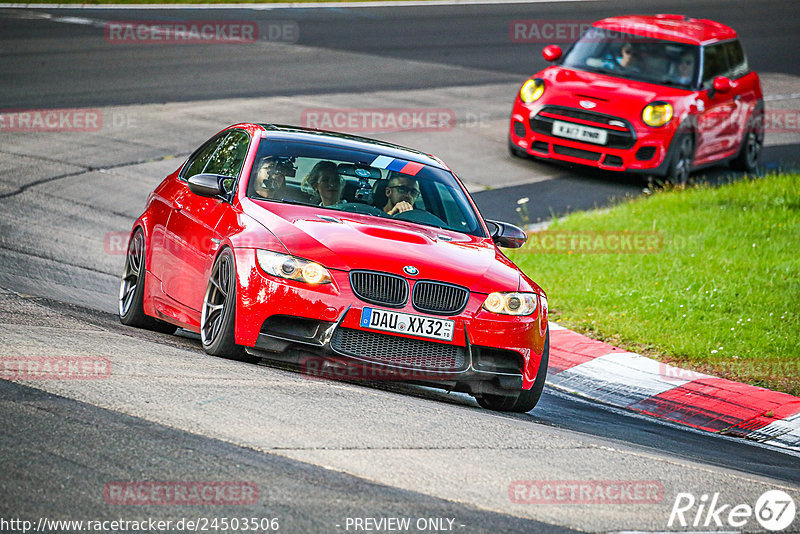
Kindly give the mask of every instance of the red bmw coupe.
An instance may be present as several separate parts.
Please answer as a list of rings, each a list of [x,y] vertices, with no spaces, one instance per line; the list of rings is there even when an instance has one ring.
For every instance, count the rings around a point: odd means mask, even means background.
[[[734,30],[719,23],[676,15],[612,17],[598,21],[565,53],[556,45],[545,47],[543,57],[554,64],[537,73],[524,83],[516,96],[510,121],[509,150],[515,156],[530,156],[592,166],[605,170],[637,172],[666,176],[675,182],[685,183],[691,171],[710,165],[730,161],[740,170],[751,172],[756,168],[763,143],[763,98],[759,78],[749,67],[745,54]]]
[[[143,214],[133,224],[119,296],[119,315],[123,324],[173,333],[177,326],[200,334],[203,348],[208,354],[243,359],[265,356],[347,362],[359,369],[380,370],[380,375],[365,373],[366,377],[393,377],[468,393],[488,409],[527,412],[535,406],[544,387],[549,349],[546,294],[497,248],[523,246],[526,236],[520,229],[505,223],[484,220],[461,182],[439,159],[414,150],[355,136],[277,125],[248,123],[228,127],[205,143],[150,194]]]

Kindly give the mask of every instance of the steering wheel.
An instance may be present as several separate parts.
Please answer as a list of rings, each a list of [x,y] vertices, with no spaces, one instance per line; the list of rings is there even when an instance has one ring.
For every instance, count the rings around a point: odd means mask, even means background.
[[[443,220],[427,211],[420,209],[414,209],[407,211],[398,213],[393,216],[394,218],[427,225],[443,227],[447,228],[447,224]]]

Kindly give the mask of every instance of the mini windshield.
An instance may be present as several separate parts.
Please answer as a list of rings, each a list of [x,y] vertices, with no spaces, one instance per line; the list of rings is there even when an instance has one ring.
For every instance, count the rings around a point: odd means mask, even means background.
[[[624,78],[660,84],[693,87],[697,85],[699,47],[691,45],[598,28],[591,28],[576,42],[566,55],[562,64],[568,67],[594,72],[598,72]]]
[[[476,215],[463,191],[451,173],[436,167],[403,160],[389,156],[308,143],[266,141],[261,143],[248,183],[247,193],[250,198],[306,205],[385,218],[392,218],[464,233],[480,237],[486,237]]]

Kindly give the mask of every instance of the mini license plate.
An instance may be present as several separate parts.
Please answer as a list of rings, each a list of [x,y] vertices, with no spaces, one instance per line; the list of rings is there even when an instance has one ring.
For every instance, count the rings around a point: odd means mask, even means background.
[[[602,129],[573,124],[556,120],[553,122],[552,131],[552,135],[588,142],[595,144],[606,144],[607,140],[607,132]]]
[[[445,341],[452,341],[455,321],[408,314],[399,312],[366,307],[362,309],[360,326],[366,328],[435,339]]]

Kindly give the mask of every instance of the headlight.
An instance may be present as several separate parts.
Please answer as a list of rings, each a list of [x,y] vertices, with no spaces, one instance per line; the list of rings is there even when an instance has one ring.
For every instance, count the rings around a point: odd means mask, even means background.
[[[326,268],[317,263],[306,260],[289,255],[263,250],[257,250],[256,254],[259,265],[266,273],[283,278],[299,281],[311,284],[323,284],[332,282],[330,274]]]
[[[644,108],[642,112],[642,118],[645,124],[652,127],[660,127],[668,123],[671,119],[673,115],[673,108],[669,103],[663,102],[653,102]]]
[[[537,307],[537,295],[534,293],[525,293],[513,292],[505,293],[495,292],[488,295],[482,307],[488,311],[494,313],[510,315],[525,316],[530,315],[536,311]]]
[[[520,97],[523,102],[530,103],[541,97],[545,88],[545,82],[541,79],[537,78],[535,79],[530,79],[524,83],[520,90]]]

